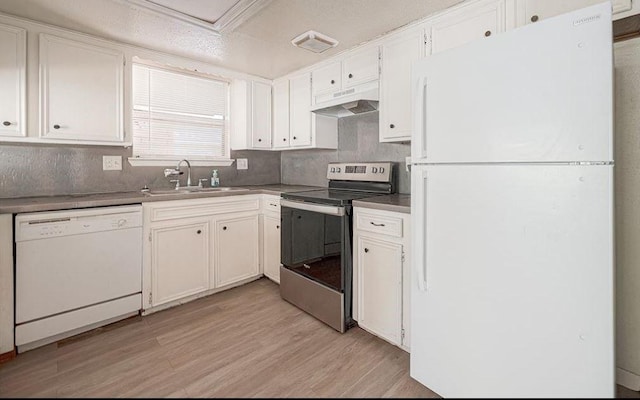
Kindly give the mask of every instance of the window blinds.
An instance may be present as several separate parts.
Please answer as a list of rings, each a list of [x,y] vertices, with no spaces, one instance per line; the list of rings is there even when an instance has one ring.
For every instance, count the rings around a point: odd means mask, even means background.
[[[133,128],[133,155],[138,158],[157,159],[220,160],[229,159],[228,130],[228,82],[169,71],[139,64],[133,64],[133,108],[132,112]]]

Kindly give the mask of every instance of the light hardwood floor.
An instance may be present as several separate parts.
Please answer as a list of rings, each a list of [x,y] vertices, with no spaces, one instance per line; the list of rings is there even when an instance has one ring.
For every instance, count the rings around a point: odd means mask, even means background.
[[[5,397],[438,397],[434,393],[409,377],[409,354],[356,327],[342,335],[279,298],[278,286],[264,278],[243,286],[145,317],[137,317],[82,335],[19,355],[14,361],[0,365],[0,396]]]
[[[15,360],[0,365],[0,397],[438,397],[434,393],[409,377],[409,354],[358,328],[340,334],[281,299],[276,285],[265,278],[243,286],[145,317],[133,318],[19,355]],[[618,397],[640,397],[637,393],[618,386]]]

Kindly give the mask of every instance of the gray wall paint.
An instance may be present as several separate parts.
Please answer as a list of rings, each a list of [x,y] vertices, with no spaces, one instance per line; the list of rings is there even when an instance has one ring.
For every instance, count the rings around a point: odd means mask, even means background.
[[[126,159],[131,155],[131,149],[96,146],[80,146],[4,144],[0,146],[0,197],[14,197],[127,191],[140,190],[145,184],[152,188],[169,188],[173,187],[163,175],[163,167],[132,167]],[[237,170],[235,164],[229,167],[192,167],[192,181],[196,183],[198,178],[210,178],[212,169],[218,169],[221,186],[265,184],[280,183],[280,152],[256,151],[232,151],[231,158],[248,158],[249,170]],[[102,171],[102,155],[119,155],[123,157],[123,171]],[[186,166],[182,166],[185,174],[179,178],[186,183]]]
[[[327,186],[326,172],[327,162],[374,161],[395,161],[399,163],[398,184],[398,192],[403,193],[410,193],[410,175],[405,169],[405,157],[410,156],[410,145],[402,143],[380,143],[378,133],[378,111],[357,116],[341,118],[338,123],[339,135],[339,150],[308,150],[282,151],[282,184],[300,184],[320,186]]]

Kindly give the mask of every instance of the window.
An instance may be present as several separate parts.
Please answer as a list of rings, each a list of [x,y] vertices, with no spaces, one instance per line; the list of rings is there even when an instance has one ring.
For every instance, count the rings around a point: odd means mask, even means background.
[[[229,145],[228,96],[229,84],[225,81],[184,72],[178,72],[141,64],[133,64],[133,73],[132,119],[133,127],[133,165],[171,165],[181,159],[187,159],[201,165],[227,165],[231,163]]]

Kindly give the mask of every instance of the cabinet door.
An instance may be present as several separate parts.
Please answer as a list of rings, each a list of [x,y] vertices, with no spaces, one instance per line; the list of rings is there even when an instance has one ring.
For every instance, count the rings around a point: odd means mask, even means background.
[[[601,0],[562,0],[558,1],[538,0],[524,0],[523,5],[521,10],[524,14],[524,23],[529,24],[548,18],[602,2]],[[627,11],[631,9],[631,0],[612,0],[613,13]]]
[[[312,112],[310,111],[311,101],[311,75],[308,73],[293,77],[289,80],[290,90],[290,136],[291,146],[311,146],[312,142],[311,134],[312,130]]]
[[[341,62],[337,61],[320,68],[312,72],[313,82],[313,96],[315,96],[340,90],[342,82],[341,81],[342,72],[341,67]]]
[[[273,147],[276,148],[289,147],[290,143],[289,126],[289,119],[290,115],[289,106],[289,79],[281,79],[274,81],[273,89]]]
[[[348,88],[359,84],[378,79],[379,77],[379,49],[377,46],[356,53],[344,59],[342,64],[343,66],[343,88]]]
[[[382,45],[382,66],[380,112],[380,141],[385,142],[407,140],[411,139],[412,115],[411,86],[411,66],[412,62],[422,57],[422,51],[424,42],[422,28]]]
[[[271,86],[267,84],[256,82],[252,82],[252,148],[271,148],[271,115],[272,111],[271,104]]]
[[[123,71],[124,55],[118,51],[89,44],[41,34],[40,39],[41,137],[48,138],[104,142],[120,142],[124,141],[123,130]]]
[[[401,244],[383,241],[365,237],[359,237],[357,244],[358,303],[358,322],[360,326],[397,345],[401,345],[402,313],[402,256],[403,248]]]
[[[4,25],[0,25],[0,136],[26,136],[25,104],[26,100],[25,83],[26,53],[26,33],[24,29]]]
[[[221,287],[230,284],[255,276],[259,275],[259,216],[257,214],[246,216],[220,219],[215,222],[216,237],[215,242],[215,265],[216,287]]]
[[[497,33],[504,32],[506,24],[506,17],[504,1],[492,1],[469,6],[449,15],[444,15],[429,26],[428,31],[429,40],[427,46],[426,54],[432,54],[462,45],[472,41],[488,37]]]
[[[151,233],[152,250],[151,257],[152,283],[152,305],[155,306],[209,289],[209,271],[210,265],[209,260],[210,246],[209,223],[203,220],[152,228]]]
[[[278,283],[280,282],[279,276],[280,266],[280,248],[281,238],[280,219],[279,217],[265,214],[263,218],[263,267],[265,276]]]

